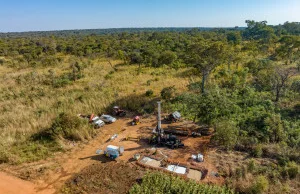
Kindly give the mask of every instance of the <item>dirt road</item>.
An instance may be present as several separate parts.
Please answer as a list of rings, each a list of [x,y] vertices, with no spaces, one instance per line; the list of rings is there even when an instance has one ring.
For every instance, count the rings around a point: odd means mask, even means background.
[[[14,177],[2,172],[0,172],[0,193],[3,194],[21,194],[23,193],[32,194],[36,193],[34,184],[28,181],[25,181],[18,178]]]
[[[24,164],[20,166],[12,166],[2,167],[0,169],[8,173],[0,173],[0,194],[10,194],[24,193],[24,191],[29,194],[34,193],[51,194],[56,192],[64,183],[68,179],[74,174],[79,172],[85,167],[97,162],[103,162],[101,156],[96,154],[96,149],[105,149],[106,145],[109,144],[117,145],[124,144],[119,140],[130,134],[131,136],[136,134],[137,128],[142,128],[149,125],[149,121],[136,126],[129,126],[131,119],[127,118],[117,120],[114,124],[108,124],[102,128],[100,128],[99,134],[92,140],[85,144],[74,144],[74,147],[69,151],[65,153],[58,153],[54,158],[29,164]],[[46,165],[47,169],[43,174],[36,177],[29,178],[31,182],[22,180],[11,175],[19,176],[21,171],[26,169],[38,167],[42,167]],[[125,147],[126,154],[122,160],[132,157],[131,153],[135,152],[134,147],[140,147],[140,145],[132,141],[124,143],[127,145]],[[106,141],[115,133],[120,134],[118,138],[111,142]],[[14,185],[16,181],[17,186]]]

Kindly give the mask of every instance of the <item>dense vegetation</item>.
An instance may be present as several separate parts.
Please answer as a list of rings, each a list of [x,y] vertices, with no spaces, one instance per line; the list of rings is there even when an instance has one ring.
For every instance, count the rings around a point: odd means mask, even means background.
[[[151,102],[159,97],[164,100],[164,110],[179,110],[185,117],[201,124],[214,127],[216,131],[212,142],[221,149],[248,152],[251,157],[275,159],[277,166],[252,173],[258,179],[266,179],[269,184],[281,182],[295,188],[300,186],[288,184],[287,180],[299,180],[300,135],[300,24],[296,22],[275,26],[269,26],[266,21],[259,22],[247,20],[247,28],[221,29],[162,29],[111,31],[100,32],[90,31],[72,31],[39,33],[1,34],[0,43],[0,54],[1,82],[0,101],[2,114],[0,118],[0,162],[8,162],[15,163],[32,161],[47,157],[52,152],[66,149],[68,141],[86,140],[94,136],[95,131],[73,114],[82,113],[102,113],[113,104],[117,104],[129,110],[141,113],[152,113],[155,109]],[[231,179],[232,185],[243,178],[239,176]],[[243,192],[251,192],[248,190],[239,189]]]
[[[174,193],[179,194],[204,193],[227,194],[232,194],[235,193],[231,190],[224,187],[215,186],[211,185],[203,184],[199,184],[191,180],[187,181],[179,177],[174,176],[165,174],[160,172],[153,172],[145,175],[141,184],[135,184],[129,192],[131,194],[150,194],[154,193],[159,194],[170,194]]]

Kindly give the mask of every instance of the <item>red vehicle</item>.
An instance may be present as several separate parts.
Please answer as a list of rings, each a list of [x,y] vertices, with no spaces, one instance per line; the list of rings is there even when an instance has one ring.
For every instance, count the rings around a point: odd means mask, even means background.
[[[140,117],[139,116],[135,116],[133,119],[132,123],[130,124],[135,125],[136,125],[140,123]]]

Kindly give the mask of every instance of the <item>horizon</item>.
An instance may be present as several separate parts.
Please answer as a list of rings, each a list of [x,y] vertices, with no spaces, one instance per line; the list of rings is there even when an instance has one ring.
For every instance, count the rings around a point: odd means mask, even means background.
[[[292,22],[297,22],[300,18],[300,3],[296,0],[288,0],[283,2],[279,0],[267,0],[261,1],[257,0],[249,1],[245,1],[229,0],[225,2],[220,0],[213,0],[209,2],[200,2],[196,0],[166,0],[162,1],[156,0],[151,1],[141,0],[111,0],[100,0],[102,1],[91,0],[83,2],[66,0],[62,1],[55,0],[51,1],[41,1],[33,0],[25,2],[19,0],[3,1],[2,4],[3,10],[0,14],[0,33],[19,32],[54,31],[71,30],[106,29],[135,28],[231,28],[236,26],[245,27],[245,20],[267,21],[269,25],[277,25],[282,24],[287,21]]]
[[[0,30],[0,33],[22,33],[39,32],[51,32],[68,31],[72,31],[89,30],[103,30],[120,29],[161,29],[166,28],[173,29],[177,28],[186,29],[195,29],[199,28],[210,29],[220,29],[224,28],[225,29],[238,27],[239,28],[245,28],[248,26],[240,26],[222,27],[208,27],[196,26],[186,27],[182,27],[178,26],[180,27],[119,27],[113,28],[115,27],[109,28],[95,28],[77,29],[65,29],[53,30],[49,30],[25,31],[20,31],[2,32]]]

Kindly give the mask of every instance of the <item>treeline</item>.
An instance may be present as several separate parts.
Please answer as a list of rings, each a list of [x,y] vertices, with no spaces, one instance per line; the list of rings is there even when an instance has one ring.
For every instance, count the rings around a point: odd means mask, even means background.
[[[9,38],[18,37],[41,37],[58,36],[63,37],[76,36],[97,35],[109,34],[118,33],[129,33],[150,32],[183,32],[188,31],[194,29],[201,31],[207,31],[212,30],[218,28],[202,27],[194,27],[196,28],[188,27],[158,27],[154,28],[119,28],[97,29],[90,29],[68,30],[46,31],[40,31],[18,32],[14,32],[0,33],[0,37],[5,37]],[[242,27],[238,29],[243,29],[243,27]],[[231,29],[229,28],[223,28],[226,29]]]
[[[233,28],[228,27],[226,28],[200,27],[167,27],[145,28],[120,28],[98,29],[88,29],[68,30],[46,31],[38,31],[18,32],[14,32],[0,33],[0,38],[6,38],[27,37],[46,37],[55,36],[62,37],[77,36],[96,35],[100,35],[118,33],[132,33],[155,32],[185,32],[193,30],[202,31],[220,31],[218,30],[224,31],[237,30],[242,31],[246,28],[237,26]],[[300,26],[299,22],[288,22],[288,21],[283,24],[273,26],[269,25],[271,29],[272,27],[277,35],[300,35]]]
[[[255,55],[260,53],[269,55],[269,58],[284,58],[288,60],[294,60],[293,50],[297,47],[298,41],[296,34],[299,27],[299,23],[286,23],[280,27],[269,27],[265,21],[260,22],[250,21],[246,21],[248,26],[245,30],[231,29],[216,29],[208,31],[204,31],[197,29],[178,30],[170,31],[158,30],[147,32],[148,31],[132,32],[113,33],[98,35],[95,34],[82,36],[71,35],[67,36],[56,36],[49,32],[52,36],[46,36],[36,37],[32,36],[26,37],[4,38],[0,38],[0,56],[10,56],[15,58],[7,63],[14,68],[19,66],[24,67],[49,66],[58,64],[62,59],[55,54],[73,55],[81,57],[98,57],[100,56],[116,58],[123,60],[125,64],[136,63],[141,63],[155,67],[163,65],[171,65],[176,68],[186,65],[194,61],[189,60],[188,55],[191,49],[196,49],[197,43],[201,46],[205,41],[207,45],[218,41],[220,47],[229,47],[224,50],[232,52],[229,58],[233,61],[237,61],[239,56],[235,54],[245,51]],[[5,60],[1,59],[0,64],[4,64]],[[277,43],[282,46],[277,48]]]

